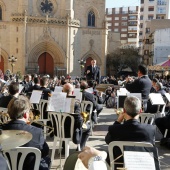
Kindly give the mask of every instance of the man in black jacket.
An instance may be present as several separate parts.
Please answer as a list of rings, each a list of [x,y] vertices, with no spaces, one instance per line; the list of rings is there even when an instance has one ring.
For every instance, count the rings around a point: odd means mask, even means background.
[[[8,106],[8,112],[11,119],[11,121],[7,124],[3,125],[2,129],[5,130],[23,130],[28,132],[32,134],[32,139],[22,147],[34,147],[40,149],[42,154],[42,160],[40,164],[40,170],[47,170],[49,169],[50,159],[48,156],[49,148],[47,144],[44,139],[43,133],[41,128],[38,128],[34,126],[27,124],[29,118],[30,104],[28,99],[24,96],[20,96],[17,98],[13,98],[10,102]],[[24,170],[33,170],[33,168],[34,164],[32,163],[33,159],[31,155],[24,164]]]
[[[138,121],[139,115],[141,112],[141,101],[137,98],[133,96],[134,97],[128,97],[125,99],[124,106],[124,113],[120,113],[118,118],[113,125],[109,126],[107,136],[106,134],[105,140],[107,144],[108,144],[113,141],[127,141],[144,142],[148,142],[152,144],[156,143],[155,142],[155,127],[149,124],[142,124]],[[115,154],[115,158],[116,158],[122,154],[118,148],[116,146],[114,150],[113,151],[114,156]],[[118,162],[123,162],[122,156],[121,158],[116,161]],[[115,164],[115,168],[120,167],[122,166],[120,165]],[[107,156],[107,160],[108,164],[110,162],[108,157]],[[123,125],[122,123],[123,121]]]
[[[151,81],[147,74],[148,74],[148,70],[146,66],[144,65],[139,65],[138,68],[138,78],[136,79],[135,80],[130,77],[127,77],[126,80],[126,84],[125,86],[127,90],[131,93],[141,93],[143,101],[143,107],[145,112],[147,108],[147,104],[148,98],[152,85]]]
[[[19,94],[19,83],[17,82],[11,82],[9,86],[8,85],[8,89],[9,95],[5,96],[2,96],[0,99],[0,107],[8,108],[7,107],[12,98],[17,98]]]
[[[93,59],[91,62],[91,65],[89,66],[87,66],[87,68],[85,72],[85,73],[87,80],[88,81],[92,80],[97,81],[98,84],[100,84],[100,69],[96,64],[96,60]]]
[[[74,130],[73,137],[73,141],[75,144],[79,144],[80,142],[80,147],[82,150],[85,146],[88,138],[89,138],[90,132],[90,125],[87,126],[87,129],[83,129],[82,126],[83,122],[83,118],[81,116],[81,110],[80,103],[75,103],[74,108],[74,112],[75,113],[71,114],[74,118],[75,119]],[[72,85],[70,83],[66,83],[63,87],[63,92],[67,93],[68,98],[69,96],[73,96],[74,89]],[[66,130],[68,126],[67,126],[69,122],[69,121],[68,119],[65,127]],[[66,132],[67,134],[67,129]]]
[[[95,101],[94,94],[87,92],[86,90],[88,87],[88,85],[86,81],[82,81],[80,87],[82,91],[83,95],[82,93],[83,100],[87,101],[91,101],[93,104],[93,111],[92,116],[91,118],[94,123],[97,123],[97,118],[102,110],[103,110],[103,105],[101,104],[99,104]],[[97,111],[97,115],[93,112],[96,110]],[[91,108],[87,107],[87,111],[91,110],[89,109]]]

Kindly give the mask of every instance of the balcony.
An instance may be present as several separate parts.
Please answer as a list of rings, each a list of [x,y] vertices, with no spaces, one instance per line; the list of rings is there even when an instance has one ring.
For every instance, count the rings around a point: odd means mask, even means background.
[[[128,26],[137,26],[138,23],[136,22],[130,22],[129,21]]]
[[[150,51],[149,54],[151,56],[153,56],[154,55],[154,51]]]
[[[133,29],[129,29],[131,30],[128,30],[128,32],[133,33],[137,33],[137,30]]]
[[[138,15],[138,11],[134,10],[135,11],[129,11],[130,16],[132,13],[134,16],[134,14]]]
[[[129,16],[128,20],[138,20],[137,17],[132,17],[134,18],[130,17]]]

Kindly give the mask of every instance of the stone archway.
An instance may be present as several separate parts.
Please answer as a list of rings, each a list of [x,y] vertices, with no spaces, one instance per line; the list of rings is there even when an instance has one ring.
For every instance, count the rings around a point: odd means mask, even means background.
[[[8,68],[9,70],[8,65],[8,59],[9,55],[6,51],[1,48],[0,49],[0,58],[1,56],[0,61],[0,66],[1,64],[0,68],[3,72],[4,74]]]
[[[50,63],[54,65],[52,67],[50,64],[45,68],[50,67],[53,69],[53,74],[52,74],[50,70],[50,73],[51,75],[55,75],[57,71],[58,68],[66,68],[66,58],[64,50],[56,43],[52,41],[43,41],[45,42],[40,42],[34,45],[34,47],[30,50],[28,58],[28,63],[26,63],[26,72],[32,73],[33,72],[39,72],[39,70],[37,69],[39,65],[38,64],[39,57],[43,54],[48,54],[48,57],[49,55],[52,62]]]
[[[0,70],[2,70],[3,74],[5,70],[4,69],[4,59],[2,55],[0,55]]]

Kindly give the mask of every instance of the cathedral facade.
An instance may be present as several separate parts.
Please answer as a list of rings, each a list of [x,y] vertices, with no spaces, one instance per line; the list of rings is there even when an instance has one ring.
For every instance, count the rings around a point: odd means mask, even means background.
[[[97,60],[97,65],[99,65],[101,69],[101,75],[105,75],[106,67],[107,41],[107,30],[105,14],[105,0],[11,0],[0,0],[0,60],[1,58],[0,67],[4,72],[12,67],[15,74],[19,70],[22,74],[31,73],[48,74],[52,76],[57,75],[62,75],[67,74],[80,76],[82,71],[79,62],[80,60],[86,61],[85,66],[90,64],[92,58]],[[12,56],[18,60],[13,63],[8,58]]]

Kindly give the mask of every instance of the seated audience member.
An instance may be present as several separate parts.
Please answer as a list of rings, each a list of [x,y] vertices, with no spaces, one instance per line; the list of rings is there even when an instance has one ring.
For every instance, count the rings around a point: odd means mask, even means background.
[[[155,127],[149,124],[142,124],[138,121],[139,115],[141,112],[141,102],[138,98],[134,97],[127,97],[124,102],[124,112],[119,114],[119,116],[117,120],[113,125],[109,126],[107,136],[106,134],[105,140],[107,144],[108,144],[113,141],[127,141],[144,142],[148,142],[152,144],[156,143],[155,142]],[[113,154],[114,154],[116,158],[121,155],[121,151],[117,148],[115,148]],[[118,162],[123,162],[122,156],[121,158],[116,161]],[[115,168],[120,167],[122,166],[115,164]],[[110,163],[109,158],[108,156],[107,158],[107,162]],[[125,122],[124,120],[125,118]]]
[[[5,130],[23,130],[28,132],[32,134],[32,139],[27,143],[22,146],[25,147],[34,147],[40,149],[42,154],[42,157],[40,165],[40,170],[48,170],[49,168],[50,163],[50,159],[48,155],[49,149],[48,145],[47,144],[44,140],[42,129],[35,127],[31,125],[27,124],[29,118],[30,104],[30,103],[27,97],[23,96],[19,96],[18,98],[13,98],[10,102],[8,106],[8,112],[11,119],[11,121],[3,126],[2,129]],[[33,157],[31,155],[24,163],[24,170],[33,170],[33,166],[32,162]]]
[[[40,90],[42,90],[42,99],[47,100],[48,100],[48,99],[51,95],[51,91],[48,87],[47,89],[48,85],[48,82],[49,78],[47,77],[42,77],[40,80],[40,86],[41,86]]]
[[[169,113],[164,117],[156,118],[155,123],[157,127],[158,127],[162,134],[164,136],[166,128],[167,130],[168,128],[168,132],[166,138],[170,138],[170,113]]]
[[[157,82],[158,82],[160,81],[156,78],[153,78],[152,81],[152,86],[150,92],[151,93],[156,93],[156,91],[155,86]]]
[[[104,151],[100,151],[94,148],[90,147],[85,147],[82,152],[78,155],[78,158],[81,159],[81,160],[85,167],[89,170],[107,170],[107,168],[105,160],[107,156],[107,153]]]
[[[163,87],[162,83],[158,82],[155,84],[155,87],[156,93],[160,93],[164,98],[166,92],[163,88]]]
[[[8,85],[8,89],[9,95],[1,97],[0,100],[0,107],[8,108],[7,107],[12,98],[17,98],[19,94],[19,83],[15,82],[11,82],[9,86]]]
[[[83,122],[83,118],[81,116],[81,108],[80,103],[76,103],[75,101],[74,109],[74,113],[72,114],[71,114],[74,118],[75,119],[74,130],[73,137],[73,141],[75,144],[79,144],[80,142],[80,147],[82,150],[85,146],[88,138],[89,138],[90,132],[90,126],[89,124],[85,125],[88,127],[85,129],[82,128]],[[67,94],[67,96],[72,96],[74,91],[73,85],[69,84],[71,83],[66,83],[63,87],[63,92],[66,92]],[[67,126],[64,128],[67,129]],[[68,123],[65,124],[68,125]],[[67,133],[67,130],[66,131]]]
[[[87,92],[86,90],[88,87],[88,85],[86,81],[82,81],[80,87],[82,91],[82,99],[86,101],[91,101],[93,104],[93,111],[96,109],[97,113],[97,115],[94,114],[94,112],[92,113],[92,117],[91,118],[94,123],[97,123],[97,116],[99,116],[99,114],[103,109],[103,105],[99,104],[97,104],[96,100],[95,102],[94,94]],[[91,108],[87,107],[87,111],[90,111],[90,109]]]

